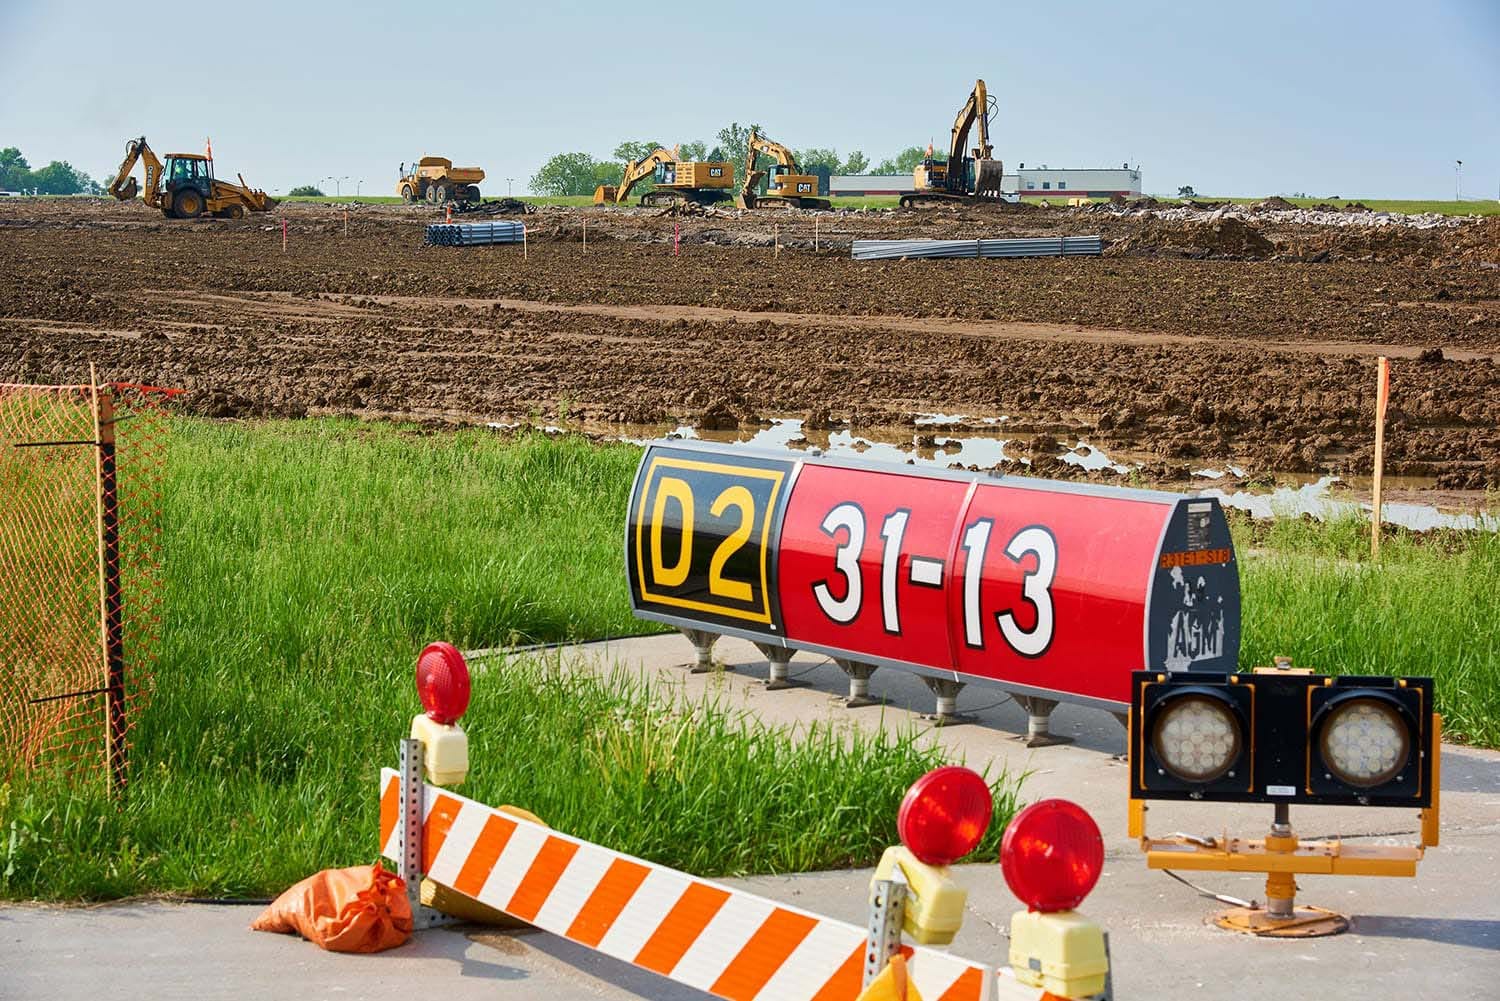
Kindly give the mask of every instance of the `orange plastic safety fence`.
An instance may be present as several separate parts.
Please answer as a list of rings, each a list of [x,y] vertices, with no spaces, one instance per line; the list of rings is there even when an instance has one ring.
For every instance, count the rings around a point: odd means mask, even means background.
[[[22,772],[52,771],[78,777],[96,776],[123,788],[128,770],[129,733],[150,691],[161,621],[161,530],[162,486],[171,406],[177,391],[121,384],[99,386],[33,386],[0,384],[0,780]]]

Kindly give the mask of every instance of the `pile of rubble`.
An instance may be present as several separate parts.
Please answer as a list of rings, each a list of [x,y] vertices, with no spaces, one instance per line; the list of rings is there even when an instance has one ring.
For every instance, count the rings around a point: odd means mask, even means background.
[[[1279,197],[1254,205],[1226,204],[1211,208],[1192,205],[1163,205],[1150,197],[1124,203],[1102,203],[1090,206],[1085,211],[1091,214],[1107,214],[1119,218],[1157,219],[1168,222],[1216,224],[1226,218],[1249,220],[1262,224],[1351,228],[1376,228],[1393,226],[1416,229],[1455,228],[1474,223],[1479,217],[1451,216],[1432,213],[1409,214],[1338,209],[1331,206],[1308,209],[1297,208]]]

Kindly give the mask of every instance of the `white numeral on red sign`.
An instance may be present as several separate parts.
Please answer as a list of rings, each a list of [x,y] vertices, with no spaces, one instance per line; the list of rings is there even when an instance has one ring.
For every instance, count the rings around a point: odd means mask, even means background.
[[[826,580],[815,583],[813,590],[820,607],[829,618],[838,624],[847,624],[854,621],[858,614],[862,598],[862,582],[857,559],[864,548],[865,526],[863,513],[857,505],[846,501],[832,509],[821,522],[821,530],[832,538],[841,530],[847,531],[847,541],[835,549],[835,569],[844,579],[844,598],[835,598]]]
[[[884,540],[882,559],[882,609],[884,629],[887,633],[900,634],[900,627],[897,588],[898,572],[902,542],[910,512],[901,508],[887,516],[882,527],[881,536]]]
[[[1029,526],[1016,534],[1006,546],[1005,553],[1013,562],[1020,563],[1028,553],[1036,556],[1037,568],[1024,574],[1022,598],[1035,609],[1035,623],[1030,630],[1021,629],[1010,609],[995,614],[996,622],[1006,643],[1019,655],[1030,658],[1040,656],[1050,646],[1054,631],[1054,611],[1050,589],[1056,572],[1057,550],[1055,539],[1049,530],[1040,526]],[[984,648],[983,621],[980,608],[980,582],[993,524],[990,519],[980,519],[966,528],[961,544],[965,552],[964,595],[964,618],[965,642],[969,647]]]

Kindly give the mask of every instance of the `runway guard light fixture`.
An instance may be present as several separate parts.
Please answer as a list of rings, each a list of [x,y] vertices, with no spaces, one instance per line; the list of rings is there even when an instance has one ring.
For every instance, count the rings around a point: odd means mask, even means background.
[[[471,690],[470,672],[463,656],[453,645],[436,641],[423,649],[418,658],[416,669],[416,688],[425,712],[416,716],[412,721],[411,737],[423,742],[424,766],[431,780],[439,786],[461,783],[466,776],[468,765],[467,734],[456,724],[468,708]]]
[[[1305,936],[1337,933],[1349,927],[1343,916],[1319,908],[1294,906],[1295,873],[1413,876],[1426,847],[1438,844],[1441,717],[1433,711],[1433,679],[1320,675],[1279,662],[1247,674],[1134,672],[1130,724],[1130,834],[1140,840],[1151,868],[1267,872],[1267,903],[1264,909],[1237,908],[1219,915],[1219,926],[1265,936]],[[1414,847],[1344,846],[1338,839],[1299,843],[1288,814],[1291,804],[1404,807],[1422,810],[1421,837]],[[1270,834],[1260,840],[1175,836],[1154,840],[1145,833],[1145,801],[1152,799],[1274,804]]]
[[[1103,839],[1097,824],[1084,809],[1068,800],[1048,799],[1032,804],[1015,816],[1002,838],[1000,863],[1006,883],[1028,909],[1013,914],[1010,937],[1010,963],[1018,980],[1056,996],[1073,998],[1092,996],[1105,990],[1109,964],[1102,927],[1074,909],[1095,886],[1103,867]]]

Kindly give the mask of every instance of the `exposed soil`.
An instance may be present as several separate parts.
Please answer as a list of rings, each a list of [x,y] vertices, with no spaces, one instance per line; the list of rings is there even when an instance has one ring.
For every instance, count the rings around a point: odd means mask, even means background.
[[[170,222],[138,203],[15,200],[0,206],[0,381],[80,381],[92,360],[107,377],[187,387],[194,410],[217,416],[348,412],[476,421],[559,414],[630,423],[747,421],[781,413],[858,427],[908,422],[919,412],[1010,416],[1006,428],[1072,436],[1157,457],[1147,475],[1169,481],[1207,463],[1233,462],[1253,470],[1366,473],[1371,465],[1376,354],[1394,358],[1386,469],[1458,490],[1500,487],[1500,218],[1446,229],[1257,226],[1236,218],[1180,223],[1060,209],[745,214],[546,209],[527,216],[528,248],[422,248],[422,226],[437,216],[427,207],[354,208],[345,238],[343,208],[298,204],[246,221]],[[1100,232],[1110,242],[1105,258],[853,262],[847,249],[852,238],[1035,235]],[[289,220],[289,250],[281,252],[281,218]]]

